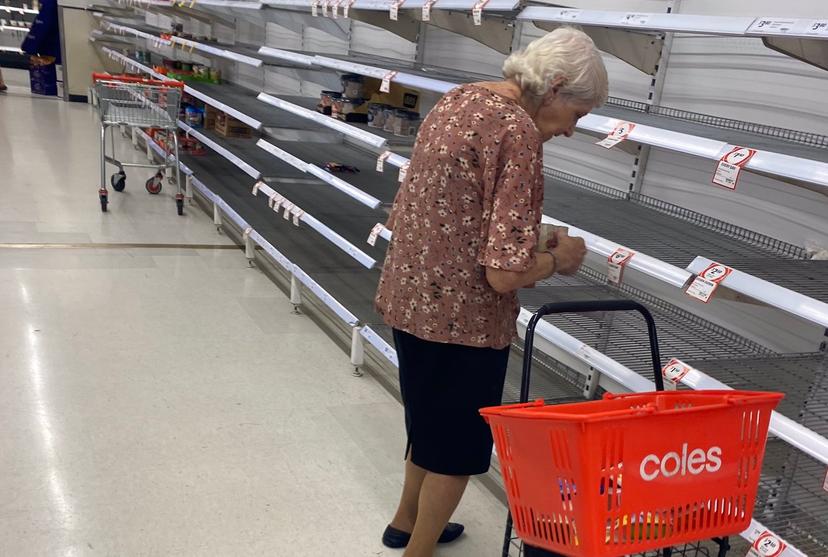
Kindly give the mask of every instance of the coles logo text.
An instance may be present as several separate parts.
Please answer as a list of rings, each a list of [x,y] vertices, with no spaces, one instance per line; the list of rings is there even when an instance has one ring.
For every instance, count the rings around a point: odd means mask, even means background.
[[[680,452],[673,451],[663,455],[650,454],[643,459],[640,466],[640,475],[646,481],[653,481],[659,477],[670,478],[677,476],[697,476],[704,473],[716,473],[722,468],[722,448],[715,446],[705,450],[701,448],[690,449],[687,443],[684,443]]]

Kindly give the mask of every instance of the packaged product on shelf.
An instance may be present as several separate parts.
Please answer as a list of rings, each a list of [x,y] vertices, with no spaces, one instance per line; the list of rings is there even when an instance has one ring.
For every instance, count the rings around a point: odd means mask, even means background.
[[[332,91],[322,91],[320,97],[320,102],[317,108],[320,113],[331,116],[334,102],[335,99],[340,99],[342,95],[338,92]]]
[[[330,115],[335,118],[339,118],[340,113],[342,112],[343,106],[343,100],[340,95],[339,97],[332,97],[332,102],[331,111]]]
[[[383,128],[385,121],[385,110],[389,109],[388,105],[377,103],[368,103],[368,123],[369,127],[378,128]]]
[[[245,138],[252,137],[252,128],[251,128],[242,122],[222,112],[218,112],[216,118],[214,126],[216,131],[224,137]]]
[[[407,110],[397,110],[393,131],[395,135],[407,137],[412,137],[416,135],[420,119],[419,113]]]
[[[221,83],[221,73],[220,69],[216,68],[210,68],[209,73],[209,79],[212,83],[219,84]]]
[[[368,105],[364,99],[342,99],[342,107],[338,117],[345,121],[349,122],[366,123],[368,120]]]
[[[389,108],[384,111],[385,119],[383,129],[387,132],[393,133],[396,127],[398,109]]]
[[[364,97],[365,89],[364,84],[365,80],[363,76],[354,74],[347,74],[342,77],[343,94],[342,92],[343,98],[354,99],[360,99]]]
[[[204,129],[214,129],[215,127],[217,116],[220,111],[214,107],[210,105],[205,105],[204,112]]]
[[[187,124],[194,128],[199,128],[203,127],[203,119],[204,113],[202,109],[192,106],[186,107],[186,120]]]

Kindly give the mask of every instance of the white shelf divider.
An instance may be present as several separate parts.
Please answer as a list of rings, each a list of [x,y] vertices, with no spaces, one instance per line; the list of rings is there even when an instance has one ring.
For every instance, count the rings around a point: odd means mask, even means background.
[[[738,270],[734,269],[722,282],[722,285],[732,290],[760,301],[770,306],[775,307],[808,321],[828,328],[828,304]],[[707,258],[698,256],[686,269],[695,275],[702,273],[713,261]]]
[[[518,14],[517,19],[524,21],[537,21],[655,32],[678,32],[690,34],[752,37],[784,36],[793,38],[816,39],[828,39],[828,31],[820,31],[821,28],[813,29],[814,25],[820,22],[828,22],[828,17],[820,19],[741,16],[723,16],[641,12],[604,11],[538,6],[529,6]]]
[[[374,268],[377,262],[367,254],[352,244],[347,240],[332,229],[308,213],[303,213],[299,220],[304,223],[317,232],[368,269]],[[267,197],[271,197],[279,193],[264,182],[259,182],[258,191]]]
[[[178,121],[178,127],[194,137],[240,169],[256,181],[261,177],[261,172],[253,167],[230,151],[203,134],[197,129],[190,126],[182,121]]]
[[[266,93],[260,93],[257,98],[261,101],[296,115],[313,121],[324,126],[339,132],[360,142],[376,148],[383,148],[387,142],[385,138],[368,132],[312,110],[307,109]]]

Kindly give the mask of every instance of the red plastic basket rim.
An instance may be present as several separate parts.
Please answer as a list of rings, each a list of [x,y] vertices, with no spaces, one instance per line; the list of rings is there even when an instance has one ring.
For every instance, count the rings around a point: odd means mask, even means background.
[[[701,391],[657,391],[642,393],[606,394],[604,400],[588,401],[558,405],[546,405],[543,400],[526,403],[483,408],[479,412],[485,417],[502,417],[557,421],[573,423],[586,423],[643,417],[664,416],[678,414],[702,413],[718,409],[745,405],[777,403],[784,397],[783,393],[776,392],[729,390],[705,390]],[[598,407],[607,401],[628,398],[642,398],[642,404],[657,397],[676,397],[704,399],[709,398],[725,398],[722,402],[693,407],[658,410],[654,408],[627,408],[618,410],[598,411],[588,414],[572,414],[552,411],[549,409],[588,405]]]

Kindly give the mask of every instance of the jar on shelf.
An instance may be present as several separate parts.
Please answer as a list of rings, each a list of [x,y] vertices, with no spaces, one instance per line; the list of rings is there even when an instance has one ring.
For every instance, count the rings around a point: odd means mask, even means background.
[[[368,108],[368,123],[369,127],[378,128],[383,128],[385,121],[385,111],[389,106],[381,103],[369,103]]]
[[[353,74],[345,74],[341,79],[343,90],[342,94],[344,98],[353,99],[360,99],[364,97],[364,76]]]
[[[360,98],[355,99],[347,98],[342,98],[342,108],[340,114],[342,119],[347,120],[348,116],[349,115],[358,111],[361,106],[365,104],[365,100]],[[364,111],[363,116],[364,118]]]
[[[395,129],[397,117],[399,110],[392,107],[388,107],[383,111],[384,119],[384,123],[383,127],[384,131],[388,132],[393,133]]]
[[[341,98],[341,93],[333,91],[322,91],[320,96],[319,111],[320,112],[327,115],[332,115],[332,108],[335,100]]]
[[[336,96],[332,96],[332,102],[330,116],[335,118],[339,118],[343,110],[343,106],[344,102],[341,93]]]

